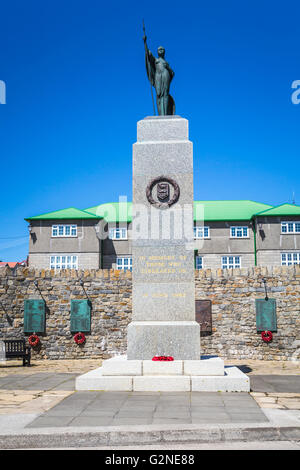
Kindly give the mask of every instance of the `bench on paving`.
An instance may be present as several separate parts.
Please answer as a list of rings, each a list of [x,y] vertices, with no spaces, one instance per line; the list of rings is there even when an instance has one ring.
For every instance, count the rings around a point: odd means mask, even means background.
[[[6,340],[3,340],[3,341],[5,345],[5,356],[7,359],[10,358],[23,358],[23,366],[28,365],[26,366],[30,366],[31,350],[31,349],[26,343],[25,339],[10,339]]]

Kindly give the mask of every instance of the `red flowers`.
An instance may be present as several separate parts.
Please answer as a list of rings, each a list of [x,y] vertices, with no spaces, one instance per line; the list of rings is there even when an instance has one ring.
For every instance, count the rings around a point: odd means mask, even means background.
[[[155,356],[151,359],[154,361],[172,361],[175,359],[171,356]]]
[[[262,340],[267,343],[270,343],[268,342],[272,341],[273,336],[271,331],[263,331],[261,334]]]
[[[78,344],[82,344],[84,343],[86,339],[84,334],[80,332],[79,332],[74,335],[74,341]]]
[[[39,342],[40,341],[38,336],[35,333],[30,336],[29,335],[28,341],[30,345],[30,346],[35,347]]]

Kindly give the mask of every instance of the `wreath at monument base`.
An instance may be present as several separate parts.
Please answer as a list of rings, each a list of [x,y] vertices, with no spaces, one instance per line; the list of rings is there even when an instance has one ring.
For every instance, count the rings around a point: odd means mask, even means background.
[[[175,359],[171,356],[154,356],[152,359],[152,361],[172,361]]]
[[[272,332],[270,331],[263,331],[261,334],[262,340],[267,343],[271,342],[273,337]]]
[[[74,342],[75,340],[76,344],[80,344],[79,345],[84,343],[86,339],[84,334],[80,332],[79,332],[74,335]]]
[[[40,341],[39,337],[35,333],[31,335],[30,335],[28,339],[28,341],[31,347],[33,347],[37,346]]]

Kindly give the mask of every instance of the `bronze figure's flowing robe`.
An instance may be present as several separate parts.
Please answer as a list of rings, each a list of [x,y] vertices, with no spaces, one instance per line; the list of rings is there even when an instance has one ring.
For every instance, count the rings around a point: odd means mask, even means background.
[[[158,56],[157,58],[149,51],[145,41],[145,54],[147,75],[150,82],[156,91],[156,98],[158,113],[160,115],[171,115],[175,114],[175,104],[171,95],[169,94],[170,84],[174,76],[174,72],[164,58],[165,50],[162,46],[158,48]]]

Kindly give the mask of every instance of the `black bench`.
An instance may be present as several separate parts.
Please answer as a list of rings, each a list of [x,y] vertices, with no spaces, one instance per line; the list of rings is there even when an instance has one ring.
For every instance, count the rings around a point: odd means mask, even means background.
[[[23,359],[23,366],[28,365],[26,366],[30,366],[31,350],[31,348],[26,344],[25,339],[21,339],[19,340],[3,340],[3,341],[5,345],[5,357],[8,358],[17,358],[22,357]]]

